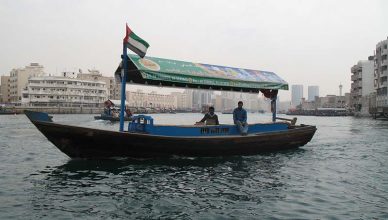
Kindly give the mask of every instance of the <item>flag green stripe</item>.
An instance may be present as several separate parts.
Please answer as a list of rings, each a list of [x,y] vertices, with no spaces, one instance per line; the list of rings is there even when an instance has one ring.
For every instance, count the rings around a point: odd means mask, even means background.
[[[137,41],[142,44],[147,48],[149,47],[149,44],[141,38],[138,36],[133,32],[128,36],[131,38]]]

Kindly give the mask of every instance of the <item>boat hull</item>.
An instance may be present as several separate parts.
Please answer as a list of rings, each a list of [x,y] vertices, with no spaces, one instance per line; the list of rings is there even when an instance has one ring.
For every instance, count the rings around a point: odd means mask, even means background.
[[[284,131],[256,133],[245,136],[234,135],[232,136],[180,137],[162,136],[138,133],[120,132],[81,127],[59,124],[51,122],[39,121],[32,121],[35,126],[60,150],[71,158],[98,158],[121,157],[163,157],[175,155],[186,156],[209,156],[251,155],[269,151],[275,151],[296,148],[304,145],[310,141],[316,130],[316,126],[296,126]]]

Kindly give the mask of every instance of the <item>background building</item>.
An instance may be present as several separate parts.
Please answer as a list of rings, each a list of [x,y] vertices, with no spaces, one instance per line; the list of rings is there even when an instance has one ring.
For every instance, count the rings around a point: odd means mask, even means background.
[[[178,92],[172,92],[171,95],[175,97],[176,103],[175,105],[174,103],[174,108],[176,105],[176,109],[179,110],[191,111],[192,109],[192,94],[191,92],[186,90],[186,91],[182,92],[184,93]]]
[[[104,76],[97,70],[88,70],[88,73],[83,73],[80,69],[78,74],[76,74],[77,78],[87,80],[98,81],[102,81],[106,83],[106,85],[108,93],[108,98],[110,99],[114,99],[116,100],[121,99],[121,87],[120,83],[117,83],[114,77],[110,77]]]
[[[10,91],[9,96],[10,102],[16,103],[20,103],[22,98],[22,90],[26,87],[28,82],[28,78],[32,77],[41,76],[45,75],[43,66],[38,64],[39,63],[31,63],[30,65],[25,67],[25,68],[12,69],[10,73]]]
[[[10,76],[1,76],[0,81],[1,86],[0,93],[0,103],[9,103],[10,101],[10,96],[9,98],[10,90]]]
[[[303,96],[303,85],[292,85],[291,92],[291,103],[293,107],[295,107],[300,104],[301,104]]]
[[[315,100],[315,97],[319,97],[319,86],[308,86],[308,101],[310,101],[310,102]]]
[[[351,69],[352,76],[351,77],[352,82],[351,87],[351,106],[354,108],[355,112],[359,112],[362,114],[368,114],[369,110],[369,102],[366,98],[375,91],[374,86],[374,56],[369,56],[368,60],[364,60],[360,61],[355,65]]]
[[[69,74],[64,73],[65,76],[46,76],[30,77],[26,88],[22,93],[22,104],[28,106],[52,106],[75,107],[100,107],[107,99],[107,92],[106,83],[102,81],[86,80],[70,77],[64,77]]]
[[[129,104],[130,107],[141,107],[145,108],[164,109],[176,109],[177,107],[177,97],[173,95],[171,95],[159,94],[154,91],[150,93],[146,93],[141,90],[136,90],[138,91],[127,91],[126,94],[126,99]]]
[[[374,61],[374,87],[376,91],[376,103],[378,108],[381,108],[381,110],[388,107],[388,93],[387,91],[388,83],[387,79],[388,75],[388,38],[387,36],[387,40],[382,41],[377,44],[376,47]]]

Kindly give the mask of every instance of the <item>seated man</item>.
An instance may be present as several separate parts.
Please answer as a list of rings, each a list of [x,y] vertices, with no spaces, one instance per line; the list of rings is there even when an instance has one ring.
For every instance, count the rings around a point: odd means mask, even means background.
[[[206,122],[206,125],[219,125],[218,117],[214,112],[214,107],[209,107],[209,112],[205,114],[205,115],[202,120],[196,123],[197,124],[198,124]]]
[[[239,131],[240,131],[241,135],[247,135],[248,131],[247,114],[246,110],[242,108],[243,104],[242,100],[238,102],[238,107],[234,109],[233,114],[234,125],[235,124],[236,124]]]

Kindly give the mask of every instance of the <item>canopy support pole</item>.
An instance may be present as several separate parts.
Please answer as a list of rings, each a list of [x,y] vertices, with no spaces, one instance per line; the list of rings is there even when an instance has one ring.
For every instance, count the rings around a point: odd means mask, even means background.
[[[276,120],[276,104],[277,96],[275,96],[271,99],[271,103],[272,117],[272,122],[275,122]]]
[[[125,107],[126,93],[125,95],[126,87],[126,81],[128,69],[127,64],[128,59],[127,52],[127,48],[125,43],[123,43],[123,58],[122,56],[123,69],[121,85],[121,98],[120,117],[120,132],[123,132],[124,130],[124,115]]]

